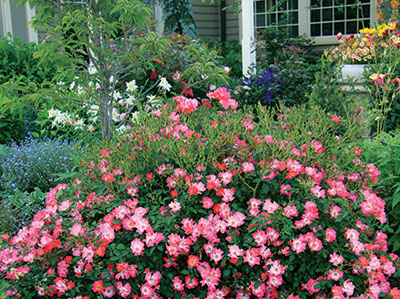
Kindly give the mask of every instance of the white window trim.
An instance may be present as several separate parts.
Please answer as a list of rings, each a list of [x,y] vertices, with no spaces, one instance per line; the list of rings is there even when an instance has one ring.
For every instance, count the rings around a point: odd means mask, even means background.
[[[13,35],[12,21],[11,17],[11,13],[10,0],[6,0],[4,1],[0,1],[1,8],[2,14],[3,30],[5,31],[1,34],[4,36],[9,32]]]
[[[31,8],[30,7],[28,3],[26,3],[25,6],[25,13],[26,13],[28,36],[29,42],[33,42],[38,43],[38,34],[36,30],[34,29],[30,23],[33,17],[36,13],[36,11],[35,7]]]
[[[310,11],[309,7],[311,6],[311,0],[298,0],[298,23],[299,35],[304,34],[314,39],[316,45],[328,45],[337,44],[338,42],[335,36],[328,36],[312,37],[310,34],[311,23],[310,22]],[[370,22],[372,27],[376,18],[377,10],[375,3],[374,5],[374,0],[370,0]],[[252,3],[248,4],[253,7]],[[243,11],[243,5],[242,8]],[[254,17],[253,20],[254,23]]]

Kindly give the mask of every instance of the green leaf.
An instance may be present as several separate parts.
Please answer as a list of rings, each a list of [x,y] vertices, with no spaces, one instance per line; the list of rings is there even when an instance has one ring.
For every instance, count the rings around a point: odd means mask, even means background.
[[[182,270],[181,273],[181,274],[185,275],[189,275],[191,273],[189,271],[185,269],[186,270]]]
[[[116,248],[119,250],[123,250],[126,249],[125,245],[124,245],[120,243],[119,243]]]

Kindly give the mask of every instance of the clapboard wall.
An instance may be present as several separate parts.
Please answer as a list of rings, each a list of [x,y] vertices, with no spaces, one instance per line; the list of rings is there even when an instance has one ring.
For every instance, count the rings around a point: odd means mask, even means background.
[[[192,0],[192,7],[193,15],[196,25],[199,37],[202,38],[208,38],[212,40],[219,39],[221,38],[221,10],[220,5],[218,2],[215,4],[204,3],[200,0]],[[228,9],[225,13],[226,13],[226,40],[235,40],[239,39],[239,17],[232,9]],[[226,2],[228,5],[234,1],[230,0]]]

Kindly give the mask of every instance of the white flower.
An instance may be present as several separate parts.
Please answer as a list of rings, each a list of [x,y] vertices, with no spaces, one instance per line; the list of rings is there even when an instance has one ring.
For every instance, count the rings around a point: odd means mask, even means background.
[[[75,130],[79,129],[82,130],[83,130],[84,124],[84,123],[83,119],[79,119],[75,122],[74,126],[75,124]]]
[[[137,122],[137,121],[139,117],[139,112],[135,111],[137,112],[132,113],[132,118],[131,118],[133,123]]]
[[[162,102],[162,99],[153,95],[149,95],[147,96],[148,100],[147,104],[151,107],[154,107],[161,106]]]
[[[119,121],[119,119],[120,115],[118,110],[114,108],[113,107],[112,116],[113,121]]]
[[[57,110],[56,110],[52,107],[48,112],[48,118],[55,118],[60,115],[61,111]]]
[[[78,85],[77,89],[78,95],[81,95],[84,91],[82,86]]]
[[[136,85],[136,81],[134,80],[131,81],[126,83],[128,93],[129,92],[133,92],[137,90],[138,86]]]
[[[134,96],[130,95],[126,100],[126,102],[125,100],[126,105],[130,106],[134,104],[135,100],[136,100]]]
[[[160,87],[165,90],[168,91],[170,91],[171,87],[172,87],[168,82],[166,78],[162,77],[161,77],[160,81],[159,86]]]
[[[93,64],[91,64],[88,69],[88,73],[91,74],[96,74],[97,73],[97,69],[95,68]]]
[[[99,106],[97,105],[91,105],[90,108],[87,113],[93,115],[97,115],[99,110]]]
[[[228,74],[230,72],[230,68],[228,67],[224,67],[224,69]]]
[[[153,102],[156,97],[155,95],[147,95],[147,97],[150,103]]]
[[[75,85],[75,81],[73,81],[70,85],[69,89],[72,90],[74,89]]]
[[[127,130],[126,126],[124,125],[119,126],[116,130],[117,132],[121,134],[123,132]]]
[[[116,91],[114,91],[113,96],[114,99],[117,100],[121,98],[121,96],[120,92]]]
[[[114,81],[114,76],[111,76],[109,80],[109,81],[111,85]]]

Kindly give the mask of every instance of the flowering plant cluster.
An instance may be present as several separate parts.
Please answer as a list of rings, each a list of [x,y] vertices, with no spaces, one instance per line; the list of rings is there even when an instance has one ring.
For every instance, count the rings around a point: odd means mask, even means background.
[[[375,0],[375,4],[377,8],[376,20],[380,22],[384,22],[384,16],[390,13],[389,18],[390,16],[390,20],[394,21],[395,20],[399,20],[399,16],[400,1],[398,0],[392,0],[388,1],[380,0]]]
[[[376,121],[377,121],[376,130],[378,135],[384,130],[389,130],[397,128],[399,111],[397,105],[400,99],[399,89],[400,90],[399,66],[400,60],[400,36],[399,21],[394,21],[387,24],[383,24],[371,29],[367,28],[360,30],[360,34],[343,37],[343,35],[339,33],[337,37],[340,43],[339,46],[324,51],[324,55],[330,61],[334,61],[340,64],[356,63],[366,64],[365,73],[365,86],[370,93]]]
[[[349,154],[355,157],[351,169],[332,162],[324,169],[322,161],[336,154],[327,152],[322,138],[305,143],[274,139],[251,115],[236,112],[237,104],[225,88],[218,88],[200,103],[182,96],[140,116],[138,126],[132,128],[115,146],[102,149],[94,160],[82,162],[81,172],[70,185],[60,184],[47,194],[46,208],[36,214],[32,223],[20,230],[16,236],[2,235],[6,248],[0,252],[0,271],[13,287],[6,294],[26,298],[52,297],[83,298],[238,298],[376,298],[383,294],[396,298],[400,298],[400,290],[391,286],[389,278],[398,275],[399,256],[388,252],[386,235],[378,228],[386,223],[385,202],[370,189],[377,182],[379,173],[375,166],[361,161],[359,148]],[[340,125],[340,118],[333,116],[332,125]]]
[[[337,36],[340,45],[324,51],[324,55],[331,61],[339,61],[344,64],[353,63],[359,63],[363,64],[368,63],[375,63],[377,60],[380,61],[381,56],[389,55],[393,48],[396,49],[400,46],[400,31],[398,27],[398,21],[380,25],[375,29],[365,28],[360,30],[360,34],[354,35],[344,36],[340,32]]]
[[[66,141],[58,140],[39,140],[32,137],[28,137],[19,144],[14,143],[7,147],[7,151],[0,156],[0,183],[6,190],[6,192],[11,194],[17,191],[29,192],[33,191],[36,187],[46,192],[56,185],[57,174],[71,171],[74,165],[73,156],[78,155],[74,146]]]
[[[241,98],[244,98],[243,104],[250,104],[254,105],[254,99],[264,99],[260,102],[264,105],[269,105],[278,99],[282,89],[281,80],[279,77],[275,68],[272,67],[268,69],[263,71],[258,74],[245,78],[242,82],[242,93]]]

